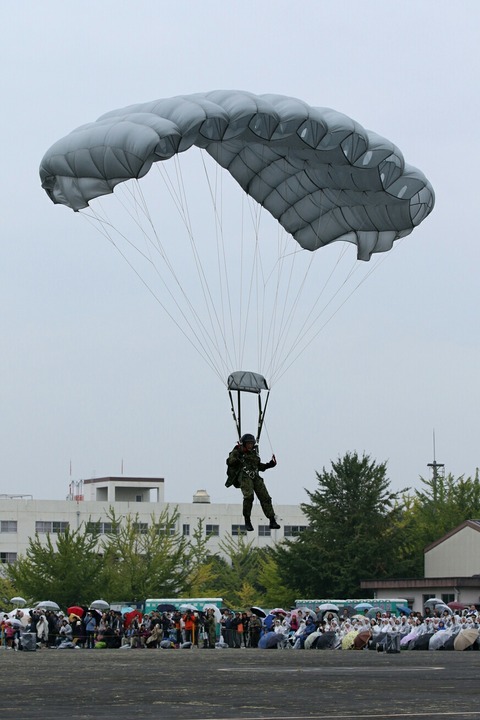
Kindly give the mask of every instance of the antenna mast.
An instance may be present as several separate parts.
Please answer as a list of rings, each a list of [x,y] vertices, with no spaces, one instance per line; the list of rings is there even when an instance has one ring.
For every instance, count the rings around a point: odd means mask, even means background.
[[[440,477],[444,477],[445,471],[445,465],[441,463],[437,463],[436,458],[435,435],[435,430],[433,430],[433,462],[426,465],[432,469],[433,476],[433,480],[436,481]]]

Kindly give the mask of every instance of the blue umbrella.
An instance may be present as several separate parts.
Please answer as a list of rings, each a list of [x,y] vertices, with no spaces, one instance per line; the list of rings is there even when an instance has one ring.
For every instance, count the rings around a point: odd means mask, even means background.
[[[354,609],[357,610],[368,610],[372,608],[373,606],[371,603],[367,602],[363,602],[354,606]]]
[[[409,606],[398,605],[397,608],[397,609],[400,613],[404,613],[408,615],[412,612],[411,608],[407,607]]]
[[[273,632],[268,632],[260,638],[258,645],[259,648],[266,649],[276,648],[279,642],[283,639],[283,635]]]

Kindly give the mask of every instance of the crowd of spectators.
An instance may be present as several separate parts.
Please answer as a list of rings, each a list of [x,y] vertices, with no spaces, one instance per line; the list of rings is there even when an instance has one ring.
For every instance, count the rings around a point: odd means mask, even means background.
[[[396,615],[390,612],[362,613],[353,614],[304,608],[287,611],[276,609],[263,617],[253,609],[245,612],[209,608],[202,611],[191,609],[186,610],[156,611],[144,615],[138,610],[125,614],[111,610],[103,612],[86,608],[80,613],[67,614],[39,608],[0,615],[1,646],[13,650],[22,649],[22,640],[27,634],[34,635],[37,648],[121,649],[190,648],[251,648],[264,647],[284,649],[307,649],[320,648],[343,649],[383,649],[392,637],[398,638],[396,647],[404,649],[450,649],[454,648],[453,642],[461,633],[465,639],[469,630],[470,643],[463,643],[465,648],[455,645],[455,649],[479,649],[480,611],[473,605],[455,613],[450,608],[440,609],[425,608],[424,613],[413,612]]]

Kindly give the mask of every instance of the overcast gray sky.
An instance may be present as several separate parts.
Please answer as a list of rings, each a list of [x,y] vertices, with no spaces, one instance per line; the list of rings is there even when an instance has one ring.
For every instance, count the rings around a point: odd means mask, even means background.
[[[473,474],[478,464],[479,354],[479,248],[477,236],[480,3],[473,1],[306,0],[296,4],[284,0],[176,2],[145,0],[21,1],[0,2],[2,86],[2,162],[0,297],[0,376],[0,493],[27,493],[39,498],[64,498],[70,480],[122,473],[129,475],[164,476],[167,501],[189,501],[196,490],[204,487],[216,502],[238,502],[237,492],[225,489],[225,455],[236,440],[226,392],[115,252],[80,216],[50,202],[39,183],[38,166],[48,146],[73,129],[115,108],[152,99],[223,88],[292,95],[314,105],[335,108],[398,145],[408,162],[424,171],[436,191],[435,211],[380,265],[272,391],[262,456],[276,452],[279,466],[265,476],[276,503],[305,501],[304,488],[316,488],[315,472],[349,450],[367,453],[379,461],[386,461],[393,488],[418,487],[432,457],[432,433],[435,428],[437,457],[454,475]]]

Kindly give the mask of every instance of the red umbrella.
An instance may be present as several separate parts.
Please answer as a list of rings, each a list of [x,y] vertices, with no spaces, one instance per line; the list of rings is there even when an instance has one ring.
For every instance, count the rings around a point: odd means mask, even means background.
[[[81,618],[82,618],[85,612],[83,608],[79,606],[71,606],[67,608],[67,613],[68,615],[72,614],[76,615]]]
[[[447,605],[450,609],[455,610],[463,610],[467,608],[468,607],[466,604],[454,601],[447,603]]]
[[[125,627],[128,627],[132,621],[136,618],[142,619],[142,613],[135,609],[135,610],[125,614],[124,617],[124,623]]]
[[[280,608],[275,608],[270,611],[270,614],[277,614],[286,616],[287,614],[287,613],[284,609]]]

